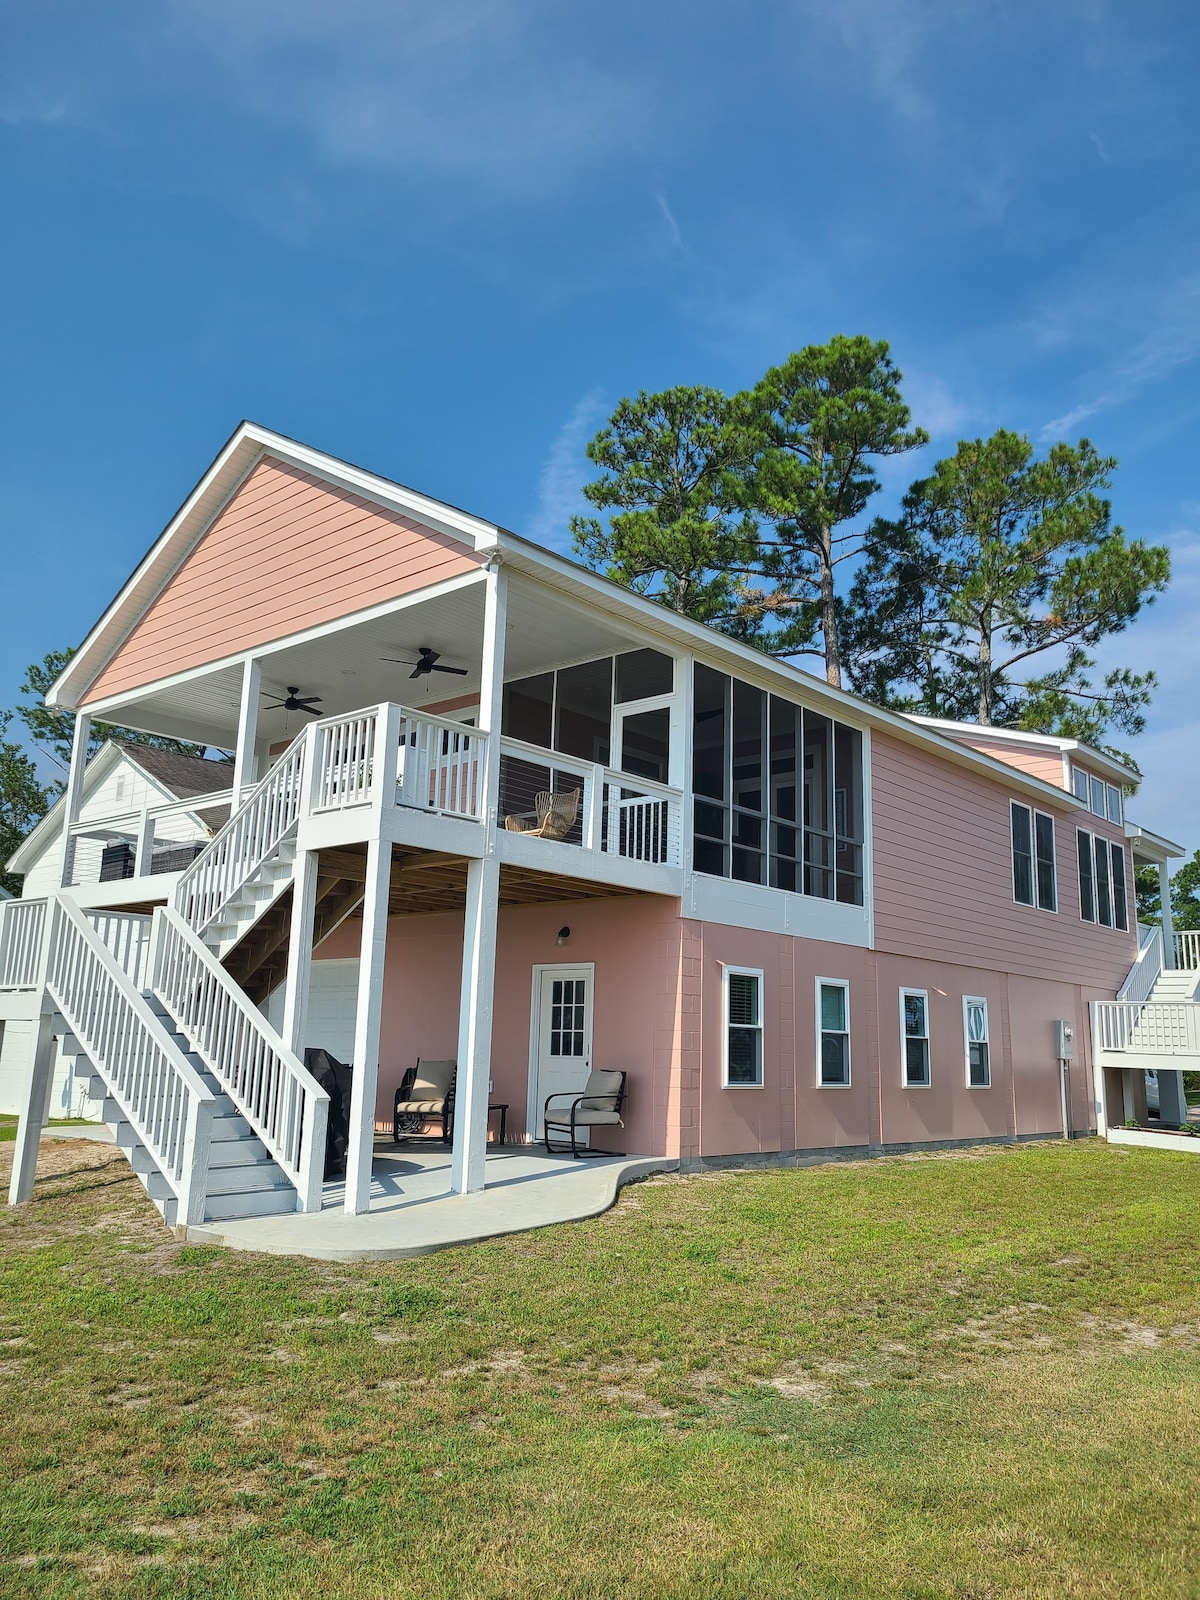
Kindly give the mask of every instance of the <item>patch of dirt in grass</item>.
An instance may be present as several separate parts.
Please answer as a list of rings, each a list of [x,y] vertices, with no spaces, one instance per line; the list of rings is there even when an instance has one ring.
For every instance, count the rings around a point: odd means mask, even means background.
[[[829,1384],[818,1379],[812,1371],[799,1362],[785,1362],[773,1378],[766,1380],[767,1384],[787,1399],[808,1401],[815,1404],[826,1404],[833,1397],[833,1391]]]

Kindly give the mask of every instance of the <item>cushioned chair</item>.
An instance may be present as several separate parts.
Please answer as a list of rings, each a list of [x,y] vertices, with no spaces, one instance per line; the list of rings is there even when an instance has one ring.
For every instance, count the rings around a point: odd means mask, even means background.
[[[551,1154],[570,1152],[573,1158],[589,1155],[609,1155],[609,1151],[591,1151],[577,1142],[577,1130],[594,1127],[623,1126],[621,1115],[625,1094],[626,1072],[613,1070],[594,1070],[589,1073],[583,1092],[579,1094],[561,1093],[548,1096],[544,1110],[544,1138],[547,1152]],[[552,1110],[552,1102],[566,1102],[555,1106]]]
[[[555,792],[540,792],[535,797],[535,811],[533,816],[511,815],[505,817],[505,829],[534,837],[562,840],[574,824],[578,814],[581,790]]]
[[[450,1144],[456,1069],[456,1061],[418,1059],[416,1066],[406,1071],[394,1099],[393,1138],[396,1143],[403,1138],[440,1138],[443,1143]],[[441,1133],[428,1135],[423,1132],[426,1125],[436,1118],[441,1124]]]

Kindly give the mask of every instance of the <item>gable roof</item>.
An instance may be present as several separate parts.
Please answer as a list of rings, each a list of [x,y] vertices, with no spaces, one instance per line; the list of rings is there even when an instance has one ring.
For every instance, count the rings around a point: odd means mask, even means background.
[[[228,790],[232,779],[232,764],[194,757],[108,739],[90,760],[84,775],[83,796],[85,800],[122,760],[137,768],[164,795],[164,801],[189,799]],[[60,797],[20,844],[6,865],[6,869],[18,873],[26,873],[44,847],[57,835],[61,825],[65,797]],[[229,806],[220,806],[197,811],[193,814],[214,831],[228,820]]]
[[[498,532],[496,525],[249,421],[243,420],[46,694],[46,705],[73,709],[83,701],[86,692],[258,463],[267,455],[347,488],[415,520],[473,552],[493,548]]]

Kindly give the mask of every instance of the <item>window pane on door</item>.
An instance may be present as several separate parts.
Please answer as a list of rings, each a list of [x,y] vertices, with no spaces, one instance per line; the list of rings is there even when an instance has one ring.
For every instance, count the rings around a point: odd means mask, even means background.
[[[552,981],[549,1055],[558,1058],[584,1056],[586,979],[556,979]]]
[[[670,739],[670,713],[667,707],[624,717],[622,726],[621,770],[626,773],[647,778],[664,784],[668,782]]]

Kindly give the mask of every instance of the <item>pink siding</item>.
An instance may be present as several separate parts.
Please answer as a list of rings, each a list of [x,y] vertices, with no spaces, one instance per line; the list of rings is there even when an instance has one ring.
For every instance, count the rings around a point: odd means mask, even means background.
[[[1122,828],[1068,809],[1055,813],[1059,913],[1053,914],[1013,903],[1011,883],[1010,800],[1024,798],[922,750],[878,734],[872,739],[872,764],[876,946],[882,951],[937,960],[952,952],[955,960],[988,970],[1038,977],[1048,976],[1112,994],[1126,976],[1136,953],[1131,865],[1126,854],[1131,930],[1125,933],[1084,922],[1079,915],[1075,834],[1077,825],[1124,844]]]
[[[266,458],[257,465],[88,690],[87,701],[95,701],[346,616],[380,602],[476,569],[483,559],[454,540],[282,462]]]
[[[1060,789],[1066,788],[1062,753],[1031,745],[1021,746],[1006,740],[990,739],[982,732],[977,735],[951,735],[959,742]]]

